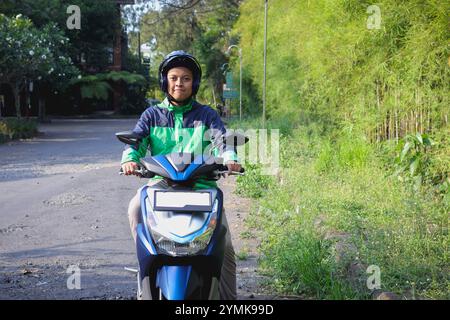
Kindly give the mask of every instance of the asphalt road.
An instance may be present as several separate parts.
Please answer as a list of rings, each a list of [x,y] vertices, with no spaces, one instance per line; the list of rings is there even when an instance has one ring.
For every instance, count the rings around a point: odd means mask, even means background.
[[[133,119],[120,120],[56,120],[39,128],[42,133],[37,138],[0,145],[0,299],[131,299],[135,297],[135,276],[125,271],[123,267],[136,267],[136,259],[126,214],[128,202],[137,190],[146,181],[135,177],[118,176],[119,162],[124,145],[115,139],[114,132],[133,129],[135,123]],[[73,276],[79,267],[80,290]],[[68,280],[70,285],[75,289],[68,289]]]
[[[115,138],[114,132],[132,130],[137,119],[109,120],[54,120],[51,124],[41,125],[39,129],[41,133],[34,139],[11,142],[0,146],[0,299],[136,299],[135,275],[126,271],[125,267],[137,268],[135,248],[130,232],[127,215],[128,203],[139,187],[145,184],[146,180],[131,176],[127,177],[118,175],[120,160],[124,145]],[[237,290],[239,299],[273,299],[277,297],[264,291],[260,284],[264,280],[257,272],[257,248],[259,240],[255,236],[249,237],[244,222],[250,211],[251,200],[242,198],[234,193],[236,181],[234,176],[218,182],[224,194],[228,220],[235,252],[241,256],[243,251],[248,258],[237,260]]]

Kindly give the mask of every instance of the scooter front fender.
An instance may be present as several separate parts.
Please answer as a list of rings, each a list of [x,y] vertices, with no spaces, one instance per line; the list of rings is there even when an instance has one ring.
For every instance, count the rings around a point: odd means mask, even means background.
[[[188,284],[192,269],[192,266],[162,266],[158,271],[156,279],[156,286],[160,288],[161,292],[167,300],[185,300],[187,295]]]

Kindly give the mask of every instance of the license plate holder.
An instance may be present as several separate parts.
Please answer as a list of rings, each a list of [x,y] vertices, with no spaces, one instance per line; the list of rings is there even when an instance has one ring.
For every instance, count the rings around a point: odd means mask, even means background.
[[[212,210],[212,193],[209,191],[199,191],[195,192],[191,191],[175,191],[155,190],[154,195],[153,204],[155,211],[197,211],[208,212]]]

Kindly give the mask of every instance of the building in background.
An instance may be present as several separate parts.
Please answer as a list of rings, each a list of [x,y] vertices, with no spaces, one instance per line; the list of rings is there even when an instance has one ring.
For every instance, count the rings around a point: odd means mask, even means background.
[[[122,25],[119,24],[119,26],[116,30],[115,35],[113,49],[112,65],[107,69],[110,71],[121,71],[123,67],[123,57],[126,53],[125,50],[127,50],[127,42],[126,33],[123,29]],[[112,103],[112,109],[115,113],[119,113],[120,109],[120,105],[119,104],[120,98],[123,94],[123,87],[119,84],[113,84]],[[117,7],[117,13],[120,18],[121,14],[121,5],[130,5],[135,4],[135,0],[115,0]]]

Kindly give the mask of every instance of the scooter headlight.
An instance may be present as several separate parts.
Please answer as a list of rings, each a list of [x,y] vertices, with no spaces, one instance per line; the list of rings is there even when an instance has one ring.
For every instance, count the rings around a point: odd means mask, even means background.
[[[155,217],[153,212],[149,212],[147,220],[152,237],[160,254],[167,254],[173,256],[183,256],[194,255],[206,249],[211,239],[217,224],[218,202],[216,198],[212,211],[209,215],[209,219],[206,227],[204,227],[189,237],[179,237],[167,231],[166,229],[160,228]]]

